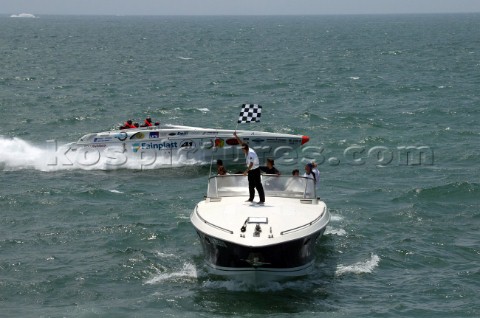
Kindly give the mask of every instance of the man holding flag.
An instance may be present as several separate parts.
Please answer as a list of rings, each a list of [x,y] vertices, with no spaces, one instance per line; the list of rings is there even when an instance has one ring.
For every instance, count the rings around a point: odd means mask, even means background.
[[[235,130],[234,135],[241,146],[246,158],[247,169],[242,175],[248,175],[249,189],[249,198],[246,202],[253,202],[255,194],[255,189],[257,189],[260,199],[261,200],[257,203],[264,206],[265,199],[265,195],[262,183],[261,182],[261,172],[259,166],[259,159],[255,151],[240,139]],[[243,104],[237,124],[241,123],[258,122],[260,121],[262,106],[255,104]]]
[[[255,194],[255,189],[257,189],[260,199],[258,204],[263,205],[265,201],[265,195],[262,183],[261,182],[261,172],[259,166],[259,159],[255,151],[252,149],[237,136],[236,132],[234,132],[234,135],[241,146],[246,158],[247,171],[246,169],[243,174],[244,176],[248,175],[249,189],[249,198],[246,202],[253,202]]]

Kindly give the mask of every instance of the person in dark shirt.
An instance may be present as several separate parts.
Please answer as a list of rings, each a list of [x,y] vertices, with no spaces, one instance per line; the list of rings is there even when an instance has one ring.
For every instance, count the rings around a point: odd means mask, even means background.
[[[127,120],[124,124],[124,125],[119,128],[121,129],[131,129],[136,128],[133,123],[132,120]]]
[[[223,161],[219,159],[217,161],[217,174],[220,175],[225,175],[227,174],[227,170],[225,168],[223,164]]]
[[[142,127],[149,127],[153,126],[153,124],[150,116],[147,116]]]
[[[274,167],[274,159],[270,158],[269,157],[266,161],[266,166],[260,166],[260,170],[266,174],[271,174],[280,175],[280,174],[279,170]]]

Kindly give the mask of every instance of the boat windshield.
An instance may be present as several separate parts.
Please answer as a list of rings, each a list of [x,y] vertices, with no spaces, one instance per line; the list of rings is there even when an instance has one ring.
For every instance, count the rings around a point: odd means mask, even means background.
[[[316,193],[315,184],[313,179],[299,176],[288,176],[266,175],[262,175],[262,182],[266,196],[275,197],[303,198],[308,199],[316,199]],[[212,198],[238,196],[249,196],[248,181],[248,177],[241,175],[223,175],[221,176],[213,176],[209,178],[207,197]]]

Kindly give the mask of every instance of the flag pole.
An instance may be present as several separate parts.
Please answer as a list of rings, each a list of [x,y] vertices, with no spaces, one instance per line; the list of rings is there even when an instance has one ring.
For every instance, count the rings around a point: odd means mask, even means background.
[[[235,133],[236,133],[238,126],[239,122],[240,124],[240,118],[239,120],[238,118],[237,123],[235,127]],[[245,106],[245,104],[243,104],[241,105],[242,109],[242,111]],[[240,112],[240,117],[242,114],[242,112]]]
[[[212,176],[212,172],[213,160],[214,150],[216,150],[215,145],[213,148],[212,146],[211,152],[210,167],[209,176]]]

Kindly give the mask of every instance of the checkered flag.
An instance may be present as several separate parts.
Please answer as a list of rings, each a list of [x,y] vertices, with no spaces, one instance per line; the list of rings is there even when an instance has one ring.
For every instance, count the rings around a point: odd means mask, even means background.
[[[262,106],[257,104],[242,104],[242,109],[239,116],[238,123],[240,123],[259,122],[260,121]]]

